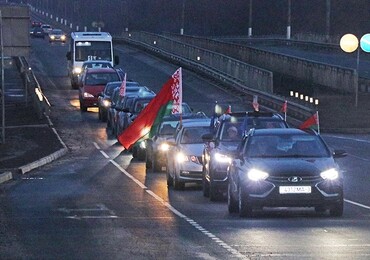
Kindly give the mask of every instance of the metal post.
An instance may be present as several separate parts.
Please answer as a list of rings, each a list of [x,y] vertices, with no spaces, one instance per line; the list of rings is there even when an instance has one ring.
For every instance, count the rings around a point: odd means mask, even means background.
[[[182,7],[181,21],[181,25],[180,34],[182,35],[184,34],[184,30],[185,16],[185,0],[183,0]]]
[[[2,90],[1,94],[2,104],[2,133],[1,137],[2,139],[2,143],[5,143],[5,87],[4,68],[4,53],[3,34],[3,24],[2,13],[0,9],[0,36],[1,40],[0,45],[1,43],[1,73],[2,77],[1,80]]]
[[[253,0],[250,0],[249,3],[249,24],[248,33],[248,37],[251,37],[252,35],[252,12]]]
[[[362,48],[358,47],[357,50],[356,68],[355,87],[355,106],[357,109],[358,105],[358,87],[359,73],[359,69],[360,53],[360,49]]]
[[[288,15],[287,22],[287,39],[289,40],[291,37],[291,0],[288,0],[288,13],[287,17]]]

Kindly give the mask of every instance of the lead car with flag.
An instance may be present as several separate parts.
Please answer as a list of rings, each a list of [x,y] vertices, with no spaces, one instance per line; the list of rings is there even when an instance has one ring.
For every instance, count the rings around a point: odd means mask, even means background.
[[[122,144],[125,149],[131,149],[136,142],[146,139],[153,128],[157,127],[161,121],[162,118],[170,113],[182,114],[182,68],[179,68],[163,86],[155,98],[150,101],[148,105],[144,108],[134,121],[117,137],[118,141]],[[170,106],[171,110],[168,109]]]

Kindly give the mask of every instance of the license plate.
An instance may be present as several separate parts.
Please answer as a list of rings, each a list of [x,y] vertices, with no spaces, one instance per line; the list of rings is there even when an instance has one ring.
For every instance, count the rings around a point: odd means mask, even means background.
[[[279,193],[282,194],[298,194],[302,193],[307,194],[311,193],[311,186],[280,186],[279,189]]]

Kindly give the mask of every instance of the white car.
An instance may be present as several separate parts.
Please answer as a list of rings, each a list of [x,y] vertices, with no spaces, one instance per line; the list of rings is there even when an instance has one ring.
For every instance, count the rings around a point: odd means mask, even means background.
[[[204,143],[202,139],[203,134],[209,133],[211,119],[207,118],[203,118],[201,119],[187,119],[180,122],[176,130],[174,140],[168,142],[170,149],[167,153],[167,163],[166,168],[167,182],[168,186],[173,186],[175,190],[182,189],[185,187],[185,183],[202,183],[202,173],[203,169],[202,160],[202,154]]]

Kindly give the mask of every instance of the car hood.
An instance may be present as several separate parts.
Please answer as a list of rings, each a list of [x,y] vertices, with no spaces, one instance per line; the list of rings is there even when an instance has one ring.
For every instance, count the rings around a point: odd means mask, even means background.
[[[178,147],[179,150],[185,154],[190,155],[201,156],[203,151],[204,145],[203,143],[199,144],[180,144]]]
[[[96,96],[104,90],[105,85],[85,85],[83,88],[84,92],[90,93],[91,94],[95,96]]]
[[[299,174],[300,175],[310,176],[319,175],[323,171],[327,170],[331,168],[338,168],[336,162],[331,158],[261,158],[256,159],[250,159],[246,161],[246,166],[249,168],[256,168],[263,171],[267,172],[271,176],[289,176],[293,174],[295,175]]]

